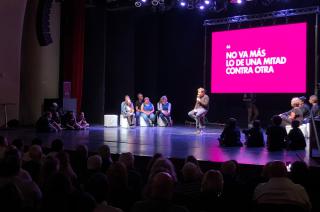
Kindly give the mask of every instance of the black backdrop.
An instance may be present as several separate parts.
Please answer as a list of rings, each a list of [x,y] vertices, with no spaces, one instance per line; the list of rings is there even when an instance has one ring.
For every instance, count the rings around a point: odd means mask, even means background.
[[[196,89],[203,84],[204,32],[203,21],[210,16],[197,11],[184,11],[176,9],[163,13],[153,13],[150,8],[143,8],[127,11],[109,12],[100,7],[87,8],[86,19],[85,71],[83,110],[87,113],[89,120],[99,123],[103,121],[103,113],[120,113],[120,104],[123,98],[127,94],[134,98],[137,92],[142,92],[145,96],[149,96],[154,105],[162,95],[167,95],[173,106],[174,123],[183,123],[187,118],[187,112],[193,108],[195,101]],[[226,118],[232,116],[238,118],[241,123],[246,123],[246,108],[242,101],[242,95],[234,95],[211,95],[210,111],[208,118],[210,122],[224,122]],[[267,94],[269,95],[258,95],[257,100],[261,115],[260,119],[267,125],[272,115],[286,110],[290,107],[290,98],[295,95]],[[313,42],[308,43],[308,94],[313,93],[313,63],[314,53]],[[307,18],[290,18],[289,20],[281,19],[271,23],[251,23],[251,26],[303,20]],[[314,40],[313,19],[311,16],[309,27],[309,41]],[[232,27],[250,27],[247,24],[229,26]],[[208,31],[225,29],[226,25],[218,28],[210,29]],[[210,71],[208,68],[207,72],[208,80]],[[210,41],[207,46],[210,50]]]

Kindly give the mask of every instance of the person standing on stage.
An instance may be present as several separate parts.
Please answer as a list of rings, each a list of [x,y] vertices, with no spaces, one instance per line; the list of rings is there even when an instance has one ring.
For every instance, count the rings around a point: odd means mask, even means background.
[[[162,96],[160,99],[160,100],[157,105],[157,112],[160,119],[164,122],[166,126],[171,126],[171,103],[169,103],[167,98],[166,96]]]
[[[125,99],[121,104],[121,113],[125,119],[126,118],[128,121],[128,125],[130,126],[134,126],[134,107],[132,102],[131,101],[130,97],[127,95],[126,94]]]
[[[246,104],[246,106],[248,113],[248,128],[252,128],[253,126],[254,121],[257,120],[258,114],[259,116],[259,111],[256,105],[256,95],[254,94],[245,94],[244,93],[243,100]]]
[[[141,107],[142,103],[143,105],[143,101],[144,99],[143,94],[139,93],[137,95],[137,99],[135,103],[136,117],[136,125],[139,126],[140,124]]]
[[[313,95],[309,97],[309,103],[312,105],[311,110],[311,115],[314,117],[316,117],[320,115],[320,109],[318,103],[318,97],[315,95]]]
[[[196,99],[196,103],[194,109],[187,114],[196,121],[196,128],[200,130],[197,132],[200,132],[204,128],[205,116],[207,113],[209,109],[209,97],[210,96],[206,95],[206,92],[204,88],[198,88],[197,98]]]
[[[145,96],[143,104],[141,106],[141,115],[148,125],[149,126],[154,126],[155,118],[154,111],[154,107],[152,103],[151,103],[149,98]]]

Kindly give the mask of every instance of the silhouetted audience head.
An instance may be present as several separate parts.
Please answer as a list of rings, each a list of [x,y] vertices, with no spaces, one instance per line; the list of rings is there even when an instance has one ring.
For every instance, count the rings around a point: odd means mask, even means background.
[[[17,176],[20,170],[21,166],[21,157],[19,151],[13,146],[9,146],[6,150],[4,154],[4,158],[1,160],[0,165],[0,176],[5,177],[12,177]]]
[[[78,157],[83,158],[88,158],[88,147],[85,145],[81,145],[83,144],[79,145],[78,145],[75,151]]]
[[[272,161],[270,165],[268,170],[270,178],[277,178],[286,177],[287,175],[287,171],[285,163],[281,161]]]
[[[150,172],[152,167],[156,160],[158,160],[158,159],[163,157],[161,153],[155,153],[151,159],[149,161],[147,165],[147,168],[146,168],[148,175]]]
[[[102,164],[102,159],[100,155],[92,155],[94,156],[90,156],[87,161],[87,168],[88,170],[97,171],[101,170]]]
[[[218,194],[221,194],[223,191],[223,187],[224,183],[223,176],[220,171],[212,170],[208,170],[204,175],[201,186],[201,191],[204,192],[210,192]]]
[[[152,199],[165,200],[171,200],[173,195],[175,181],[174,180],[170,174],[166,172],[160,172],[156,174],[155,174],[152,179],[151,182],[151,186],[150,195]]]
[[[276,126],[280,126],[282,122],[282,118],[280,116],[276,115],[272,117],[272,124]]]
[[[63,141],[60,139],[56,139],[52,141],[51,146],[51,151],[54,152],[59,152],[63,150]]]
[[[57,173],[58,173],[60,164],[59,165],[59,160],[54,157],[48,156],[50,157],[46,157],[41,168],[40,175],[40,182],[41,186],[43,186],[51,176]]]
[[[31,145],[37,145],[42,146],[43,142],[42,139],[38,138],[34,138],[31,142]]]
[[[128,168],[126,169],[130,169],[134,168],[134,155],[132,153],[128,152],[126,153],[122,153],[119,158],[119,162],[121,162]]]
[[[19,139],[15,139],[12,141],[12,145],[16,147],[20,152],[23,152],[24,150],[24,143],[23,139],[17,138]]]
[[[107,200],[108,196],[108,187],[109,185],[107,176],[101,173],[96,173],[89,178],[86,187],[86,191],[90,193],[93,196],[97,203],[100,203]]]
[[[188,163],[185,163],[182,169],[183,180],[186,182],[192,182],[200,180],[201,176],[200,170],[199,170],[198,166],[191,162],[186,162]]]
[[[169,159],[165,158],[160,158],[156,160],[152,167],[149,175],[149,179],[153,178],[153,176],[160,172],[165,172],[169,173],[175,182],[177,182],[177,179],[175,169],[172,163]]]
[[[103,146],[99,147],[98,151],[101,157],[104,158],[111,158],[111,156],[110,147],[107,145],[101,145]]]
[[[230,160],[225,162],[221,165],[221,172],[225,175],[233,176],[237,174],[238,165],[236,161],[234,160]]]
[[[185,162],[185,163],[190,162],[195,164],[195,165],[199,166],[199,162],[198,161],[193,155],[190,155],[186,157]]]
[[[7,137],[0,136],[0,147],[7,147],[8,146],[8,142],[6,138]]]
[[[42,148],[38,145],[32,145],[29,149],[29,156],[31,160],[36,161],[40,161],[42,158]]]
[[[107,172],[107,176],[110,183],[110,189],[112,189],[114,191],[120,189],[127,189],[128,185],[128,177],[127,170],[124,164],[120,162],[114,162],[109,168]]]
[[[291,179],[292,179],[294,183],[298,183],[299,184],[304,185],[308,184],[309,170],[309,168],[307,164],[303,161],[295,161],[295,162],[291,164],[290,171],[291,171],[290,173]]]
[[[300,124],[301,123],[297,120],[293,120],[291,124],[292,128],[295,129],[299,128]]]

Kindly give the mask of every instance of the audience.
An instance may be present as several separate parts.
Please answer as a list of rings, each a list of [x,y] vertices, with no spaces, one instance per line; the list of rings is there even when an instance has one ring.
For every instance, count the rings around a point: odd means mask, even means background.
[[[260,184],[257,186],[254,192],[253,199],[257,205],[264,204],[287,205],[293,205],[304,208],[307,212],[311,210],[311,204],[308,195],[305,190],[302,186],[298,184],[294,184],[287,176],[287,171],[286,166],[283,162],[279,161],[275,161],[270,164],[268,170],[270,179],[268,182]]]
[[[317,187],[311,184],[310,171],[306,163],[299,161],[292,163],[289,174],[284,163],[278,161],[267,163],[263,169],[262,174],[252,177],[243,174],[243,167],[232,159],[221,164],[220,171],[214,170],[210,167],[206,167],[207,172],[203,175],[198,159],[191,155],[186,158],[182,167],[174,160],[180,171],[178,177],[175,171],[175,167],[171,161],[158,153],[151,157],[146,167],[142,167],[140,163],[135,164],[135,156],[129,152],[121,153],[117,162],[112,162],[109,146],[105,145],[99,148],[99,154],[90,155],[85,145],[78,145],[74,151],[63,151],[63,141],[57,139],[53,141],[48,156],[44,155],[49,152],[41,147],[42,141],[37,139],[32,141],[32,146],[24,146],[23,140],[17,140],[8,145],[5,137],[0,137],[0,146],[3,150],[3,156],[0,160],[0,211],[32,211],[36,212],[47,211],[111,212],[144,211],[189,211],[193,212],[212,211],[252,211],[252,198],[255,207],[270,205],[299,207],[307,211],[311,210],[309,195],[314,205],[314,211],[318,210],[317,203],[319,195]],[[141,178],[147,174],[148,178]],[[20,155],[24,154],[23,161]],[[141,195],[143,191],[145,195]]]
[[[292,128],[289,133],[288,136],[287,141],[288,139],[288,148],[292,150],[301,150],[305,149],[306,145],[306,143],[304,135],[299,127],[300,124],[299,121],[295,120],[291,123]]]
[[[228,147],[241,146],[243,145],[240,140],[241,136],[240,130],[237,126],[237,120],[233,118],[230,118],[227,123],[223,130],[222,134],[220,135],[219,140],[220,146]]]
[[[282,150],[286,145],[285,138],[286,140],[287,134],[286,130],[282,125],[281,127],[282,119],[281,117],[276,115],[277,116],[273,116],[272,120],[272,124],[271,126],[267,128],[266,132],[267,136],[267,147],[269,151],[275,151]]]

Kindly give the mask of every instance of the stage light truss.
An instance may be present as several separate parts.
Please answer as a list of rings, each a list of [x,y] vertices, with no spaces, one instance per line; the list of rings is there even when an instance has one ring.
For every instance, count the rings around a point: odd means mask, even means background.
[[[309,7],[303,8],[291,9],[276,11],[266,13],[247,15],[236,16],[230,17],[213,19],[205,20],[204,22],[204,26],[212,26],[219,25],[236,23],[240,23],[254,21],[270,19],[285,17],[289,17],[302,15],[313,14],[320,14],[320,8],[319,6],[317,7]]]

